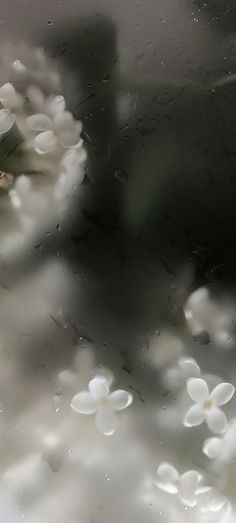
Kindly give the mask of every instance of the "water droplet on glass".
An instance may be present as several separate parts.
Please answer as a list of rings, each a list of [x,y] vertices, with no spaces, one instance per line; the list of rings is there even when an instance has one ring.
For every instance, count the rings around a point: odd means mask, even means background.
[[[57,413],[59,412],[62,402],[62,396],[58,393],[54,395],[52,403],[53,410]]]
[[[47,22],[48,26],[50,26],[54,25],[54,20],[50,20]]]
[[[58,223],[56,227],[57,231],[59,231],[60,233],[61,229],[61,225],[59,224]]]
[[[149,502],[148,507],[149,510],[152,509],[152,504],[150,503]]]
[[[106,477],[104,478],[108,481],[110,481],[111,478],[110,477],[109,473],[106,472],[104,477]]]
[[[127,172],[122,169],[117,169],[114,174],[116,179],[122,182],[123,182],[127,181],[128,177]]]

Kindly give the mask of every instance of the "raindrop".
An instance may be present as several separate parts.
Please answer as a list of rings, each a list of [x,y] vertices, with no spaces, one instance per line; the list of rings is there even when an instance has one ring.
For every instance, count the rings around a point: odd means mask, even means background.
[[[48,26],[53,26],[54,24],[54,20],[50,20],[47,22]]]
[[[110,481],[111,478],[110,477],[109,473],[106,472],[104,477],[106,477],[104,478],[108,481]]]
[[[61,224],[57,224],[56,228],[58,232],[59,231],[60,233],[61,229]]]
[[[62,402],[62,398],[60,394],[56,393],[53,398],[52,404],[53,410],[57,413],[59,412]]]
[[[148,509],[152,509],[152,504],[150,502],[148,505]]]

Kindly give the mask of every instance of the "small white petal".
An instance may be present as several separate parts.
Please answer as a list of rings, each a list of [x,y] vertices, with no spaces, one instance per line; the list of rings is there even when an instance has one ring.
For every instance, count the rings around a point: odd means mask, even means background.
[[[208,426],[213,432],[220,433],[224,432],[226,428],[227,424],[227,420],[225,415],[222,410],[221,410],[217,407],[212,407],[212,408],[206,411],[206,419]]]
[[[111,435],[115,432],[117,425],[117,419],[116,415],[113,410],[107,406],[98,410],[96,417],[96,424],[99,430],[105,435]]]
[[[209,391],[207,383],[203,379],[199,378],[189,378],[187,382],[187,388],[189,396],[195,401],[195,402],[200,403],[209,398]]]
[[[193,405],[187,412],[185,418],[183,422],[186,427],[191,427],[199,425],[204,421],[205,417],[205,413],[203,409],[198,405]]]
[[[235,391],[235,387],[230,383],[220,383],[220,384],[216,386],[210,395],[211,399],[215,405],[219,406],[224,405],[230,401],[233,396]]]
[[[3,85],[0,89],[0,100],[4,107],[11,109],[14,109],[19,108],[22,103],[22,98],[16,91],[13,85],[8,82]]]
[[[34,142],[35,150],[40,154],[45,154],[50,152],[56,149],[57,143],[57,139],[53,132],[51,131],[45,131],[40,133],[35,137]]]
[[[11,200],[12,204],[14,208],[18,209],[22,206],[22,202],[20,198],[15,189],[13,189],[9,191],[9,196]]]
[[[82,123],[74,121],[72,115],[68,111],[62,112],[64,113],[58,114],[55,118],[55,126],[58,130],[58,138],[63,146],[68,147],[79,147],[82,143],[82,139],[81,141],[80,135],[82,128]]]
[[[40,114],[35,114],[31,116],[30,115],[27,119],[28,126],[33,130],[38,131],[47,131],[52,129],[52,126],[53,124],[51,120],[48,116],[38,113]]]
[[[187,378],[200,376],[201,372],[201,370],[199,366],[196,361],[192,358],[180,358],[178,362],[178,364],[180,367],[182,371],[183,375],[183,377],[187,379]]]
[[[180,481],[183,487],[188,487],[195,491],[197,488],[198,483],[199,483],[202,478],[202,476],[198,471],[194,470],[189,470],[181,475]]]
[[[203,450],[204,454],[208,456],[211,459],[217,458],[220,455],[223,448],[223,442],[220,438],[212,437],[214,438],[209,438],[206,440],[205,441],[203,445]]]
[[[187,489],[180,487],[178,491],[178,494],[179,498],[183,504],[189,507],[195,507],[197,504],[197,498],[195,494],[190,490],[192,489]]]
[[[179,475],[176,469],[170,464],[166,462],[162,462],[164,463],[161,463],[157,470],[157,480],[155,481],[155,485],[159,488],[171,494],[175,494],[178,492],[178,488],[176,483],[179,479]]]
[[[17,59],[13,61],[12,66],[13,70],[18,73],[24,73],[26,70],[26,68],[22,62],[18,59]]]
[[[159,480],[159,479],[155,481],[155,485],[162,490],[169,493],[170,494],[175,494],[179,491],[178,490],[177,486],[173,483],[161,480]]]
[[[194,470],[190,470],[181,475],[180,481],[180,485],[178,493],[180,500],[186,505],[190,507],[192,507],[196,506],[197,502],[197,497],[196,499],[195,491],[197,490],[198,484],[202,478],[201,474]]]
[[[111,406],[114,410],[120,410],[124,409],[129,406],[132,402],[133,398],[132,394],[124,390],[117,390],[115,391],[109,395],[109,402]]]
[[[30,178],[24,175],[22,175],[18,177],[15,184],[15,188],[16,192],[22,196],[24,196],[28,194],[31,188],[31,183]]]
[[[161,479],[170,482],[176,482],[179,478],[179,474],[175,467],[170,464],[171,463],[166,462],[162,462],[159,466],[157,470],[158,480]]]
[[[196,492],[196,493],[198,497],[198,506],[200,511],[204,513],[213,512],[217,512],[221,510],[227,502],[226,498],[225,498],[219,494],[216,490],[211,487],[205,487],[200,488]]]
[[[5,109],[0,109],[0,134],[2,134],[8,132],[12,127],[15,121],[15,115],[10,112],[9,110]]]
[[[79,413],[84,414],[92,414],[96,412],[97,408],[96,402],[90,393],[86,391],[81,391],[83,392],[78,393],[72,398],[71,405],[72,409]]]
[[[53,96],[48,99],[48,109],[49,113],[53,116],[55,116],[64,112],[65,110],[65,100],[63,96],[59,95],[57,96]]]
[[[27,95],[31,104],[38,108],[41,108],[44,102],[44,96],[41,90],[39,89],[34,86],[30,86],[27,90]]]
[[[101,400],[107,398],[109,393],[109,386],[105,379],[103,378],[97,378],[99,377],[92,379],[89,383],[89,389],[93,397],[97,400]]]

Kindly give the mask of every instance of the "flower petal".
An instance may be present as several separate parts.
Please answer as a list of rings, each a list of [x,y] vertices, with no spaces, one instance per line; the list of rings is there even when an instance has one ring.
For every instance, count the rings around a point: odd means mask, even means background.
[[[226,428],[227,424],[227,420],[225,415],[222,410],[217,407],[213,407],[207,411],[206,412],[206,419],[208,426],[213,432],[220,433],[224,432]]]
[[[130,393],[124,390],[117,390],[115,391],[109,395],[109,402],[113,410],[120,410],[124,409],[130,405],[132,403],[133,399],[133,395]]]
[[[79,413],[84,414],[92,414],[96,412],[97,410],[97,406],[95,401],[91,394],[87,391],[83,391],[78,393],[72,398],[71,405],[72,409]]]
[[[193,491],[190,490],[192,489],[186,489],[181,486],[178,491],[178,494],[179,498],[183,504],[189,507],[195,507],[197,504],[197,498]]]
[[[31,116],[30,115],[27,119],[28,126],[33,130],[38,131],[47,131],[52,129],[52,125],[53,125],[51,120],[48,116],[38,113],[40,114],[35,114]]]
[[[40,154],[45,154],[55,150],[55,149],[57,145],[57,139],[53,132],[51,131],[45,131],[40,133],[35,137],[34,142],[35,150]]]
[[[14,71],[14,72],[18,73],[22,73],[26,72],[26,68],[22,62],[18,59],[14,60],[12,64],[12,68]]]
[[[203,449],[202,449],[205,455],[206,455],[211,459],[217,458],[220,455],[223,448],[223,443],[222,439],[215,437],[211,438],[206,439],[203,445]]]
[[[4,107],[11,109],[15,109],[20,107],[22,104],[22,98],[16,91],[14,87],[11,83],[8,82],[1,86],[0,91],[0,100]]]
[[[195,401],[195,402],[200,403],[209,398],[209,390],[206,381],[200,378],[189,378],[187,382],[187,388],[189,396]]]
[[[0,109],[0,134],[2,134],[8,132],[12,127],[15,121],[15,115],[8,110],[6,109]]]
[[[55,126],[58,130],[58,138],[61,144],[66,147],[78,147],[82,144],[82,140],[80,134],[82,130],[82,126],[81,122],[74,121],[72,115],[67,111],[62,112],[64,113],[58,114],[55,118]]]
[[[179,474],[175,467],[170,464],[171,463],[166,462],[162,462],[159,466],[157,470],[158,480],[159,478],[166,481],[173,482],[177,481],[179,478]]]
[[[44,96],[41,90],[34,86],[30,86],[27,90],[27,95],[31,104],[40,110],[39,108],[41,108],[44,102]]]
[[[65,110],[65,100],[63,96],[59,95],[55,96],[53,96],[48,99],[48,111],[50,115],[55,116],[64,112]]]
[[[199,488],[196,492],[198,499],[198,506],[200,511],[204,513],[213,512],[217,512],[222,509],[226,502],[227,502],[226,498],[225,498],[219,494],[216,490],[211,487],[205,487]]]
[[[198,484],[202,478],[201,474],[194,470],[190,470],[181,475],[180,481],[180,485],[178,493],[180,500],[186,505],[190,507],[192,507],[196,506],[197,502],[196,494],[195,493],[197,489],[198,485]]]
[[[233,396],[235,391],[235,387],[230,383],[220,383],[220,384],[216,386],[210,395],[211,399],[215,405],[219,406],[224,405],[230,401]]]
[[[191,427],[199,425],[204,421],[205,417],[205,413],[203,409],[198,405],[193,405],[187,412],[185,418],[183,422],[186,427]]]
[[[96,377],[89,382],[89,388],[90,392],[95,399],[97,400],[101,400],[107,398],[109,393],[109,386],[107,382],[104,378]]]
[[[100,409],[97,413],[95,421],[98,428],[103,434],[107,435],[111,435],[115,432],[117,425],[117,419],[116,415],[113,410],[107,406],[105,407]]]
[[[179,475],[177,471],[172,465],[167,462],[162,462],[159,466],[157,470],[157,479],[155,482],[156,486],[165,491],[169,493],[174,494],[178,492],[178,489],[176,485],[176,481],[179,479]]]
[[[195,491],[197,488],[198,484],[202,478],[202,476],[198,471],[194,470],[189,470],[181,475],[180,481],[183,487],[188,487]]]
[[[187,379],[187,378],[200,376],[201,372],[200,368],[196,361],[192,358],[180,358],[178,362],[178,364],[182,370],[183,378]]]

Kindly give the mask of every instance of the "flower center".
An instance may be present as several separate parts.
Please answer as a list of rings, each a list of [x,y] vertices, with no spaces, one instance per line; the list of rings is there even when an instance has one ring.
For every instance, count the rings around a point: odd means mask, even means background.
[[[100,402],[104,407],[107,403],[107,397],[102,397],[104,398],[101,398]]]
[[[203,403],[203,408],[207,410],[211,408],[212,406],[212,401],[208,399],[209,400],[205,400]]]

